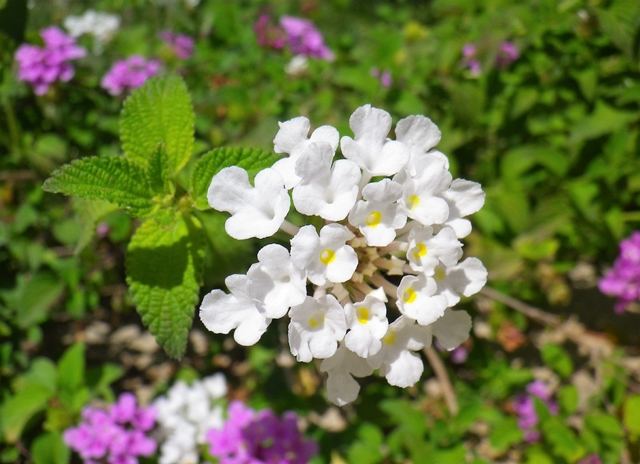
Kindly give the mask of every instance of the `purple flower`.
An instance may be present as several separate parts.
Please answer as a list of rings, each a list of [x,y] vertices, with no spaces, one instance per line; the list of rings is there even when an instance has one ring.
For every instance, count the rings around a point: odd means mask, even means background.
[[[169,31],[163,31],[159,33],[160,39],[168,46],[171,48],[174,54],[178,59],[183,60],[190,58],[193,54],[194,48],[194,40],[188,36],[179,34]]]
[[[387,88],[391,86],[393,82],[391,74],[389,70],[385,70],[381,72],[378,68],[374,67],[370,71],[370,75],[378,79],[380,83],[383,87]]]
[[[154,454],[157,446],[156,442],[145,434],[155,425],[155,411],[152,407],[144,408],[138,408],[134,394],[124,392],[108,410],[90,407],[85,407],[82,412],[83,421],[76,427],[66,429],[63,435],[64,442],[79,454],[86,464],[92,463],[96,460],[106,461],[110,464],[138,464],[138,456],[148,457]]]
[[[540,432],[536,429],[539,419],[535,407],[534,397],[543,401],[552,415],[558,414],[558,406],[551,398],[551,393],[545,384],[541,380],[537,380],[527,385],[526,389],[527,395],[522,394],[517,396],[513,403],[514,410],[518,416],[518,426],[524,433],[524,440],[529,443],[534,443],[540,440],[541,436]]]
[[[257,413],[237,401],[230,403],[228,411],[228,419],[222,430],[210,430],[207,434],[207,440],[210,444],[209,454],[218,458],[221,464],[269,464],[273,463],[284,464],[303,464],[318,453],[317,442],[303,439],[297,428],[297,415],[292,412],[286,412],[280,419],[272,410],[262,410]]]
[[[46,94],[51,84],[58,80],[65,82],[70,80],[74,74],[74,68],[69,61],[86,56],[86,50],[76,45],[75,39],[67,35],[59,28],[53,26],[39,31],[46,47],[42,48],[26,44],[19,46],[14,57],[19,64],[18,79],[30,83],[37,95],[42,95]]]
[[[615,306],[616,313],[623,313],[629,304],[640,301],[640,232],[636,231],[631,236],[620,243],[620,254],[615,261],[613,266],[599,282],[599,289],[604,293],[611,296],[616,296],[618,299]]]
[[[125,92],[142,86],[147,79],[158,74],[161,64],[158,60],[147,60],[141,56],[134,55],[124,60],[117,61],[105,75],[101,82],[101,86],[107,90],[112,95],[119,95]]]
[[[257,40],[259,46],[264,47],[270,47],[276,49],[281,49],[285,46],[287,39],[286,33],[279,27],[272,24],[270,16],[266,14],[262,14],[254,25],[253,27]]]
[[[280,19],[280,24],[286,33],[288,42],[293,53],[297,55],[302,55],[331,61],[334,59],[334,55],[324,43],[324,40],[322,35],[311,21],[301,18],[285,16]]]
[[[502,42],[499,49],[498,53],[496,57],[496,67],[500,68],[504,68],[508,66],[516,60],[520,55],[519,51],[512,42]]]
[[[495,60],[495,66],[500,69],[505,68],[515,61],[520,56],[520,52],[513,43],[504,41],[500,44]],[[481,74],[482,70],[481,64],[478,58],[478,50],[475,44],[471,43],[468,43],[463,46],[462,51],[463,58],[461,66],[469,68],[470,72],[473,76],[478,76]]]

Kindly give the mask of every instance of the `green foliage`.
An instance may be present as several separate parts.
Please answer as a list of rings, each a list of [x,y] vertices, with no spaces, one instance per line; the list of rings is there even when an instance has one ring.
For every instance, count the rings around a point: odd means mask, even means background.
[[[161,228],[155,221],[149,220],[145,222],[138,228],[131,241],[127,250],[127,282],[130,287],[134,301],[143,320],[157,340],[171,356],[181,357],[185,350],[188,331],[191,326],[194,313],[194,307],[198,300],[199,282],[202,266],[202,233],[201,226],[194,218],[179,218],[169,229]]]
[[[145,217],[149,215],[155,206],[151,199],[153,195],[147,175],[144,169],[133,162],[121,157],[95,157],[75,161],[55,171],[43,186],[43,190],[55,193],[62,193],[92,200],[104,200],[115,204],[123,208],[135,217]]]
[[[545,363],[563,377],[567,377],[574,371],[574,367],[570,357],[562,347],[555,345],[545,345],[540,352]]]
[[[140,88],[135,90],[125,102],[120,121],[120,136],[124,153],[127,158],[144,166],[148,165],[152,153],[160,142],[166,146],[168,168],[171,176],[177,174],[186,164],[192,155],[193,149],[194,122],[195,118],[186,85],[180,77],[175,76],[162,79],[158,78],[150,79]]]

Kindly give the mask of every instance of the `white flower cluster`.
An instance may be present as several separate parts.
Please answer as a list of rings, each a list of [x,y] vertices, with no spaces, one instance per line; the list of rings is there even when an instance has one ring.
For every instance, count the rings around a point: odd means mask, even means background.
[[[215,402],[227,394],[227,387],[225,377],[219,373],[202,380],[193,382],[191,386],[182,381],[176,382],[169,390],[166,396],[157,397],[153,405],[157,411],[157,421],[164,436],[160,452],[159,464],[198,464],[200,455],[199,447],[206,444],[206,432],[212,429],[220,429],[224,426],[223,408]]]
[[[78,37],[85,34],[93,35],[96,39],[94,52],[99,55],[102,51],[102,46],[111,39],[120,26],[120,17],[116,15],[107,13],[100,12],[90,9],[80,16],[67,16],[64,21],[64,26],[72,37]]]
[[[227,167],[214,176],[208,191],[208,201],[214,209],[232,213],[226,224],[227,233],[236,239],[265,238],[281,229],[292,235],[290,250],[278,244],[268,244],[257,253],[258,263],[251,266],[246,275],[230,275],[225,282],[231,294],[216,289],[204,297],[199,314],[206,327],[216,333],[228,333],[235,328],[234,339],[241,345],[255,345],[272,320],[289,314],[289,343],[292,354],[301,362],[323,359],[320,369],[328,373],[328,398],[340,406],[356,399],[360,387],[353,377],[370,376],[376,368],[394,386],[407,387],[418,381],[423,371],[423,361],[415,352],[431,344],[433,335],[448,350],[454,349],[468,337],[472,318],[465,312],[451,309],[464,297],[478,292],[485,285],[488,271],[476,257],[460,261],[463,253],[459,240],[471,232],[471,224],[465,217],[481,209],[485,196],[479,183],[451,178],[447,156],[434,149],[442,135],[431,119],[416,115],[400,120],[395,129],[396,140],[387,139],[393,121],[387,112],[367,105],[357,109],[349,120],[355,137],[339,137],[338,131],[330,126],[319,127],[308,137],[311,122],[303,116],[282,123],[274,141],[275,151],[289,155],[258,173],[252,187],[247,172],[238,167]],[[284,219],[290,211],[290,192],[296,210],[304,215],[321,217],[325,222],[319,231],[312,224],[298,228]],[[344,159],[333,160],[339,143]],[[397,317],[390,324],[389,316],[395,313]]]

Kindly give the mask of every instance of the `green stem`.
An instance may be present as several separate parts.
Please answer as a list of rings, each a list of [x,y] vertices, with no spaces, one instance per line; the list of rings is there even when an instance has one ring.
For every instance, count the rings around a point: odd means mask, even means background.
[[[14,110],[12,105],[8,97],[3,97],[3,103],[4,109],[7,116],[7,120],[10,138],[10,144],[9,149],[20,157],[22,156],[20,142],[19,130]]]

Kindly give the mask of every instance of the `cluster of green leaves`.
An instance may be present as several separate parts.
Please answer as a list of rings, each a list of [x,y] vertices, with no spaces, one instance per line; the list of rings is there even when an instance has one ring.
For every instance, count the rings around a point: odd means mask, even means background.
[[[225,166],[239,165],[253,172],[269,166],[277,159],[275,155],[256,150],[217,149],[203,155],[195,162],[187,186],[180,182],[180,173],[192,158],[194,141],[194,115],[186,85],[179,76],[150,79],[125,102],[120,124],[120,134],[124,155],[91,157],[77,160],[56,170],[43,185],[43,190],[117,205],[132,217],[141,221],[127,248],[126,277],[134,302],[143,322],[171,356],[180,357],[185,351],[188,333],[194,317],[194,309],[199,297],[205,244],[205,236],[202,224],[195,212],[207,208],[206,193],[212,176]],[[101,215],[92,215],[94,225]]]
[[[70,450],[62,441],[62,431],[76,423],[82,409],[90,399],[100,397],[112,402],[115,396],[109,386],[123,375],[123,370],[119,365],[107,363],[95,368],[86,369],[85,349],[83,344],[78,343],[73,345],[63,353],[57,364],[44,357],[35,358],[26,372],[14,378],[11,384],[12,393],[8,394],[0,408],[0,429],[7,444],[0,458],[4,462],[17,462],[21,450],[14,445],[22,439],[23,433],[38,432],[37,424],[44,419],[41,431],[31,443],[30,450],[32,461],[36,464],[66,464],[70,458]]]

